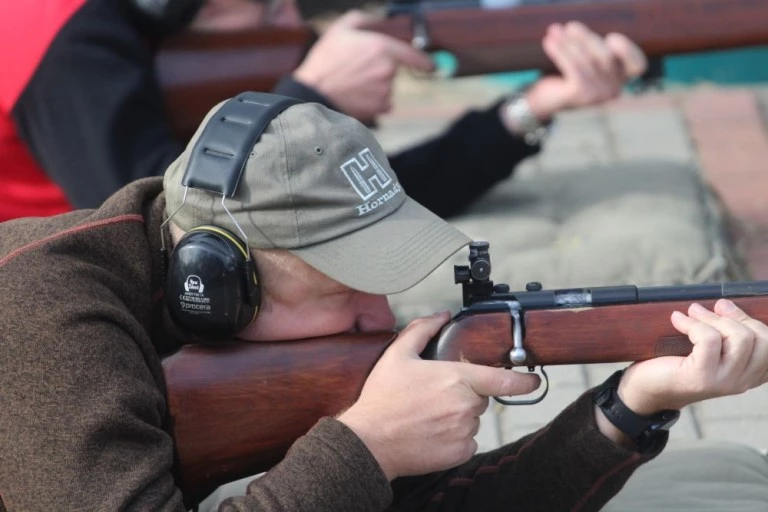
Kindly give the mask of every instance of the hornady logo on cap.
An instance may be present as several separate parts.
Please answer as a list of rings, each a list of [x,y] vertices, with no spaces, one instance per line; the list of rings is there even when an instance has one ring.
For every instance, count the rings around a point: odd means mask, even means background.
[[[369,148],[365,148],[352,158],[340,166],[343,173],[358,194],[364,202],[356,207],[359,216],[369,213],[385,203],[402,191],[399,183],[394,181],[388,172],[375,158]]]

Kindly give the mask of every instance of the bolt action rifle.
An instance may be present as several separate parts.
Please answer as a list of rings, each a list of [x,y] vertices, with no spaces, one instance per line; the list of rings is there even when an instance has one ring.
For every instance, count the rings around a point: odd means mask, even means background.
[[[187,498],[202,498],[224,483],[263,472],[281,460],[294,441],[311,429],[321,417],[337,415],[355,402],[372,367],[397,334],[392,332],[346,334],[294,341],[266,343],[239,342],[211,345],[187,345],[163,361],[168,390],[168,401],[177,456],[176,472],[177,482]],[[542,368],[545,389],[537,398],[520,400],[496,399],[502,403],[512,405],[536,403],[545,397],[550,383],[542,367],[550,365],[631,362],[666,356],[688,356],[693,345],[671,325],[670,316],[674,310],[685,311],[694,300],[711,309],[717,299],[727,296],[751,316],[768,322],[768,281],[754,281],[649,287],[613,286],[547,290],[538,283],[529,283],[525,291],[511,292],[509,286],[492,282],[489,243],[476,241],[470,245],[469,265],[454,267],[455,282],[462,285],[463,305],[421,355],[425,359],[467,362],[503,368]]]
[[[555,68],[542,50],[541,41],[548,26],[555,22],[582,21],[599,34],[621,32],[630,37],[652,58],[676,54],[768,44],[768,3],[764,0],[622,0],[526,5],[496,9],[482,8],[477,2],[436,0],[389,4],[385,19],[371,23],[364,28],[392,36],[426,51],[447,51],[457,60],[456,77],[497,72],[534,69],[550,72]],[[290,27],[265,27],[237,32],[186,32],[166,40],[155,59],[158,78],[165,93],[174,131],[185,140],[191,136],[206,114],[215,104],[247,90],[270,92],[281,77],[288,75],[296,68],[317,36],[314,30],[308,24]]]

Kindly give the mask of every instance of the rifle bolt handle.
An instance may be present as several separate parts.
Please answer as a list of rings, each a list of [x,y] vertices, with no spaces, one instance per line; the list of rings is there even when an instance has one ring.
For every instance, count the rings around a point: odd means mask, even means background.
[[[517,365],[520,365],[526,362],[527,356],[525,349],[518,347],[514,347],[510,352],[510,358],[511,362]]]

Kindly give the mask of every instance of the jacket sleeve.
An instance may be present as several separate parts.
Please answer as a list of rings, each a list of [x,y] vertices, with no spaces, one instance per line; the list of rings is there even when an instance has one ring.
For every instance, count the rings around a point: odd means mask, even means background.
[[[527,144],[522,138],[511,135],[504,126],[498,114],[500,102],[483,111],[470,111],[454,123],[441,135],[389,157],[390,163],[408,195],[438,215],[448,217],[457,214],[497,183],[509,177],[516,166],[524,159],[537,153],[541,147]]]
[[[467,511],[482,510],[486,512],[517,510],[532,512],[568,511],[575,512],[597,512],[620,490],[636,468],[658,455],[666,445],[668,434],[664,432],[656,444],[643,453],[621,447],[602,434],[595,423],[592,391],[588,391],[556,417],[551,423],[540,430],[502,448],[475,456],[468,462],[452,470],[418,477],[400,479],[393,482],[394,494],[393,509],[399,512],[420,510],[429,511]]]
[[[85,212],[39,219],[29,218],[0,224],[0,275],[4,293],[0,295],[0,444],[0,511],[187,511],[173,476],[174,450],[163,369],[153,338],[176,335],[161,325],[147,265],[151,245],[143,244],[149,224],[140,217],[118,207],[113,214],[85,217]],[[294,444],[282,462],[251,485],[247,496],[233,500],[238,510],[279,511],[381,511],[391,502],[391,487],[376,461],[355,433],[336,420],[324,419]],[[145,198],[136,197],[136,208],[143,207]],[[158,216],[165,203],[155,203]],[[73,257],[73,250],[89,257]],[[79,216],[83,220],[73,223],[68,220]],[[28,242],[33,231],[37,241]]]
[[[49,177],[62,187],[69,201],[77,208],[96,207],[121,186],[139,178],[161,175],[184,147],[172,137],[165,113],[163,97],[155,76],[153,50],[133,22],[118,7],[119,3],[112,0],[88,0],[57,33],[13,107],[12,112],[20,136]]]
[[[379,512],[386,509],[392,498],[391,487],[380,467],[361,440],[345,425],[333,419],[324,418],[305,436],[296,441],[280,464],[261,477],[248,484],[247,496],[227,499],[219,508],[219,512],[274,511],[297,512]]]

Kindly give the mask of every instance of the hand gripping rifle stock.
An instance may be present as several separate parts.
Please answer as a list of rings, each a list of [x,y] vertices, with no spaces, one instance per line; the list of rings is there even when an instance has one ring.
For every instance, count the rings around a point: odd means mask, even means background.
[[[224,483],[265,471],[281,460],[293,442],[312,428],[321,417],[337,415],[355,402],[371,369],[394,338],[395,332],[345,334],[290,342],[187,345],[163,361],[168,391],[168,402],[176,451],[176,481],[187,499],[201,499]],[[654,287],[616,286],[556,290],[544,290],[539,283],[529,283],[525,291],[510,292],[507,285],[492,282],[489,243],[476,241],[470,245],[469,266],[455,266],[455,281],[463,286],[463,307],[428,345],[421,357],[428,359],[467,362],[502,368],[558,365],[640,361],[663,356],[686,356],[693,345],[671,325],[670,316],[675,309],[684,312],[694,300],[711,309],[718,298],[728,297],[752,317],[768,322],[768,281],[755,281]],[[549,383],[537,400],[510,401],[499,399],[503,404],[535,403],[543,398]]]

